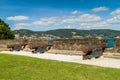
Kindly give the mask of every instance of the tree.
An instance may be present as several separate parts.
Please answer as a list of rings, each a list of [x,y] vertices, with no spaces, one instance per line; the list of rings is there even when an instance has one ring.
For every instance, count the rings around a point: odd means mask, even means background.
[[[10,29],[9,25],[5,23],[1,18],[0,20],[0,39],[14,39],[15,35],[14,37],[14,34]]]

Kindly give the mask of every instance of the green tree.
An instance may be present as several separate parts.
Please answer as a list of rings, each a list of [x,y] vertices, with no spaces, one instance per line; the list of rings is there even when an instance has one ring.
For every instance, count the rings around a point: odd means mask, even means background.
[[[10,29],[9,25],[5,23],[1,18],[0,20],[0,39],[14,39],[15,35],[14,37],[14,34]]]

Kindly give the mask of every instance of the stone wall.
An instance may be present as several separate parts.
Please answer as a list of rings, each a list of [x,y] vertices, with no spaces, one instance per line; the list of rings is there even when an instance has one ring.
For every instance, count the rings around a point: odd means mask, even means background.
[[[79,39],[59,39],[55,40],[54,44],[53,49],[60,50],[68,50],[81,51],[83,45],[95,45],[99,44],[97,45],[101,44],[106,43],[106,40],[105,39],[91,38],[81,38]]]
[[[52,50],[62,50],[77,51],[81,51],[84,44],[85,45],[94,45],[98,44],[99,45],[100,44],[107,43],[107,40],[105,39],[91,38],[80,38],[78,39],[58,39],[54,40],[54,44],[52,48]],[[26,42],[29,44],[32,43],[36,43],[34,44],[39,43],[47,43],[47,40],[41,39],[36,39],[26,40],[28,41],[20,39],[18,40],[0,40],[0,50],[8,50],[7,47],[8,44],[16,44]],[[120,38],[115,38],[115,41],[114,48],[110,49],[109,48],[105,50],[106,52],[119,53],[120,53]],[[27,48],[25,49],[28,49],[28,45]]]
[[[120,38],[115,38],[114,48],[114,52],[119,52],[120,54]]]
[[[18,44],[25,43],[29,44],[33,43],[37,44],[38,43],[47,43],[47,40],[37,39],[38,40],[34,39],[27,40],[21,39],[17,39],[15,40],[0,40],[0,51],[5,50],[9,50],[7,47],[7,45],[14,44]],[[26,48],[28,49],[28,44]],[[25,50],[26,50],[26,49],[25,48]]]

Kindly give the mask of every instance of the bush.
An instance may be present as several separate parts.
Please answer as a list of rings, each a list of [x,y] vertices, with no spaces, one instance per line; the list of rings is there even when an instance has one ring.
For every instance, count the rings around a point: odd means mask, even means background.
[[[15,35],[14,37],[14,33],[10,30],[9,24],[8,26],[1,18],[0,20],[0,39],[14,39]]]

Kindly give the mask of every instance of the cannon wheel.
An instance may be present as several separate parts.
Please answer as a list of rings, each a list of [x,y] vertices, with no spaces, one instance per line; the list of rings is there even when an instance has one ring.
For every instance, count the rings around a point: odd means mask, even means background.
[[[22,50],[22,47],[20,45],[17,45],[13,46],[11,49],[10,47],[10,51],[18,51]]]
[[[9,51],[13,51],[13,48],[10,48]]]
[[[35,48],[32,52],[33,53],[39,53],[37,52],[43,53],[48,50],[47,49],[46,47],[37,47],[39,48]]]

